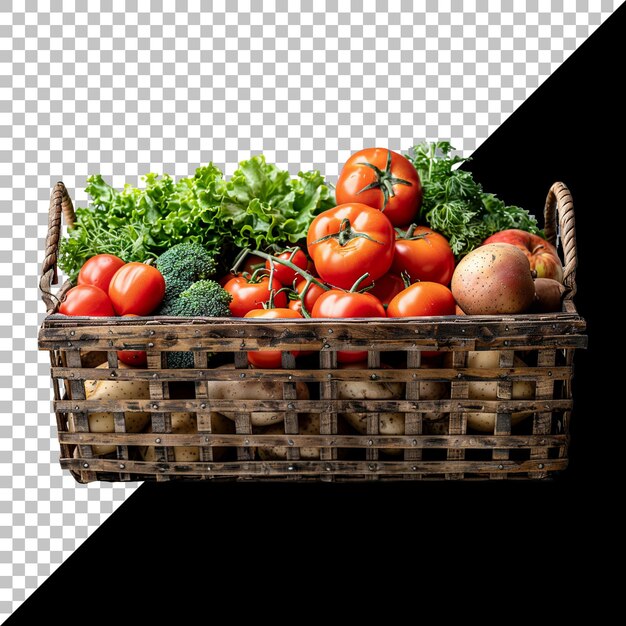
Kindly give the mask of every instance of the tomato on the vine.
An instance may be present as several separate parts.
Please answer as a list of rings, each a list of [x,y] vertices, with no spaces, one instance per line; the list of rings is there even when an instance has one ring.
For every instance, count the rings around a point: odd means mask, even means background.
[[[317,318],[369,318],[386,317],[385,310],[381,302],[370,293],[348,292],[336,289],[332,289],[321,295],[316,301],[312,310],[312,317]],[[359,362],[367,359],[367,351],[337,351],[337,359],[339,363]]]
[[[274,369],[282,367],[282,355],[281,351],[269,350],[261,350],[257,351],[248,351],[248,362],[257,368]],[[288,308],[274,308],[270,309],[254,309],[245,314],[243,318],[284,319],[302,319],[302,315]],[[296,357],[301,353],[292,350],[291,354]]]
[[[107,254],[99,254],[90,258],[84,263],[79,272],[77,280],[77,285],[86,284],[98,287],[107,293],[113,275],[126,263],[121,259],[115,255]]]
[[[383,213],[366,205],[355,202],[341,205],[323,212],[314,219],[309,228],[307,235],[307,244],[309,253],[321,278],[334,286],[349,289],[365,272],[369,273],[371,280],[375,280],[387,272],[393,260],[395,240],[395,232],[391,223]]]
[[[394,297],[387,307],[387,317],[394,318],[402,317],[425,316],[455,315],[456,303],[450,290],[445,286],[438,283],[425,281],[414,283]]]
[[[92,285],[85,284],[78,285],[68,290],[64,299],[59,308],[59,313],[70,316],[115,316],[113,305],[108,295],[100,288]]]
[[[148,315],[158,307],[164,297],[165,289],[165,281],[162,275],[156,267],[138,262],[131,262],[122,266],[113,276],[110,283],[108,293],[114,308],[118,315],[134,314],[139,315]]]
[[[229,306],[231,312],[234,317],[243,317],[250,311],[256,309],[263,309],[263,305],[269,303],[273,290],[274,294],[274,305],[278,308],[285,308],[287,305],[287,297],[283,291],[278,292],[282,288],[282,284],[274,277],[270,286],[269,276],[265,275],[259,276],[246,276],[240,275],[232,278],[222,287],[232,295],[232,300]]]
[[[413,225],[405,232],[398,232],[396,237],[394,258],[391,270],[396,273],[407,272],[412,281],[424,281],[435,282],[445,285],[449,285],[455,268],[455,257],[446,238],[426,226],[417,226]]]
[[[384,212],[394,226],[406,226],[416,219],[422,200],[422,189],[419,175],[410,161],[403,156],[388,149],[370,148],[357,152],[350,157],[343,167],[336,186],[336,200],[338,204],[353,202],[359,202]]]
[[[300,298],[296,299],[290,300],[288,308],[301,313],[303,304],[306,311],[310,314],[316,301],[325,291],[322,287],[311,281],[303,299],[301,297],[308,280],[303,278],[296,283],[296,287],[295,289]]]
[[[395,296],[406,288],[404,281],[399,275],[395,274],[390,271],[386,274],[375,281],[374,285],[368,292],[377,297],[386,308],[390,302]]]
[[[308,259],[303,250],[299,248],[288,249],[281,253],[274,256],[279,259],[290,262],[302,270],[306,270],[308,265]],[[274,266],[274,276],[285,286],[291,286],[297,275],[296,271],[275,261]],[[268,259],[265,263],[265,268],[271,271],[271,264]]]

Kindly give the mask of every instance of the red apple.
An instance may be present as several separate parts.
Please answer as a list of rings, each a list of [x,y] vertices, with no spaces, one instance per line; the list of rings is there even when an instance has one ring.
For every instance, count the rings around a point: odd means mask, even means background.
[[[556,248],[546,240],[538,236],[522,230],[516,229],[509,229],[497,233],[491,236],[484,241],[482,245],[494,243],[509,243],[521,249],[526,255],[530,263],[531,270],[535,270],[538,278],[548,278],[556,280],[561,283],[563,282],[563,269]]]

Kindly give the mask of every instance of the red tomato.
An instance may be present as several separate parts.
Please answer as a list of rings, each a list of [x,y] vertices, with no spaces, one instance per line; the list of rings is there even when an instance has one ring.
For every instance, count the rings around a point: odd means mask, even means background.
[[[145,351],[139,350],[125,350],[123,351],[117,351],[118,360],[128,365],[141,367],[147,365],[147,355]],[[122,317],[137,317],[137,315],[133,314],[127,314]]]
[[[356,281],[366,272],[370,274],[370,279],[375,280],[387,272],[393,260],[395,233],[391,222],[379,211],[360,203],[341,204],[324,212],[317,216],[310,225],[307,236],[307,244],[309,253],[321,278],[332,285],[346,289],[350,289]]]
[[[387,307],[391,300],[399,293],[404,290],[406,286],[403,280],[399,275],[389,272],[377,280],[376,280],[373,288],[368,291],[380,300],[384,307]]]
[[[304,252],[299,248],[289,249],[275,256],[280,259],[288,261],[305,271],[308,265],[308,260]],[[274,262],[274,276],[285,286],[291,286],[298,275],[297,272],[284,265]],[[267,260],[265,266],[267,270],[271,269],[269,260]]]
[[[400,292],[390,303],[387,309],[387,317],[393,318],[404,317],[450,315],[454,315],[456,310],[456,303],[450,290],[443,285],[433,282],[417,282]]]
[[[309,314],[311,313],[315,301],[326,291],[321,287],[315,283],[311,283],[308,288],[304,300],[304,305]],[[298,299],[289,301],[289,308],[294,311],[301,312],[303,303],[301,299]],[[307,279],[301,279],[296,285],[296,292],[301,295],[307,282]]]
[[[248,352],[248,361],[254,366],[258,368],[275,369],[282,367],[282,353],[279,351],[268,351],[262,350],[260,351],[252,351]],[[253,318],[276,319],[283,318],[302,319],[302,315],[288,308],[276,308],[272,309],[254,309],[245,314],[243,318]],[[300,354],[298,351],[292,351],[293,356],[296,357]]]
[[[96,286],[84,284],[69,289],[64,300],[59,307],[59,313],[70,316],[115,316],[115,312],[111,301],[109,297],[103,290]]]
[[[315,302],[312,312],[312,318],[357,318],[386,317],[385,310],[381,302],[374,296],[369,293],[347,292],[333,289],[325,292]],[[343,363],[363,361],[367,358],[367,351],[338,351],[337,356],[338,363]]]
[[[422,189],[418,173],[410,161],[403,156],[388,149],[376,148],[368,148],[360,151],[352,155],[345,164],[339,177],[336,188],[336,200],[338,204],[359,202],[384,212],[394,226],[406,226],[416,219],[422,200]]]
[[[132,262],[124,265],[114,274],[109,287],[109,296],[118,315],[134,314],[139,315],[148,315],[158,307],[162,300],[165,292],[165,282],[163,277],[156,267],[137,262]]]
[[[272,289],[275,293],[274,302],[275,307],[284,309],[287,305],[287,298],[284,292],[276,293],[282,288],[282,284],[274,277],[270,286],[269,276],[258,277],[257,282],[249,282],[249,279],[244,276],[237,276],[232,278],[223,286],[233,297],[229,307],[231,312],[234,317],[243,317],[250,311],[256,309],[263,309],[263,305],[269,302]]]
[[[413,282],[419,280],[439,283],[443,285],[449,285],[455,268],[455,258],[448,242],[443,236],[424,226],[415,227],[411,227],[406,233],[397,233],[395,245],[395,254],[391,270],[399,274],[406,270]]]
[[[125,262],[117,256],[109,254],[100,254],[92,257],[84,263],[79,272],[77,281],[78,285],[87,284],[95,286],[107,292],[112,278],[119,268],[123,266]]]

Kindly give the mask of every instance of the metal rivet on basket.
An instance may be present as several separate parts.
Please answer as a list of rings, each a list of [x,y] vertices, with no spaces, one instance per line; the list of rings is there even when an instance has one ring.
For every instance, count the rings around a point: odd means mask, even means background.
[[[249,443],[249,439],[245,439],[244,441],[244,445],[247,445],[245,446],[249,445],[250,441]]]
[[[417,446],[417,442],[418,443],[416,439],[413,439],[411,443],[412,443],[413,446]]]
[[[289,465],[287,469],[290,471],[293,471],[295,469],[293,465]]]
[[[241,350],[242,349],[245,348],[246,344],[245,345],[245,341],[242,341],[240,345]]]
[[[375,442],[371,439],[369,440],[368,441],[368,445],[372,446],[374,443]]]
[[[209,443],[210,441],[209,437],[207,436],[205,436],[205,443]]]
[[[418,469],[418,467],[417,466],[413,466],[411,467],[412,471],[417,471]]]
[[[538,469],[544,469],[544,465],[543,463],[539,463],[538,465]]]
[[[412,404],[412,408],[414,409],[418,409],[418,404]]]
[[[75,405],[75,410],[79,410],[79,406],[77,405]]]
[[[546,443],[546,440],[545,439],[541,439],[539,443],[542,445]]]
[[[156,438],[155,441],[155,443],[160,444],[161,442],[161,438]]]
[[[288,380],[292,380],[293,378],[292,374],[291,376],[290,374],[288,377]]]
[[[459,372],[458,374],[457,372],[457,377],[458,379],[462,379],[463,378],[463,374]]]
[[[333,334],[333,332],[334,332],[332,328],[329,328],[328,330],[328,334]]]
[[[377,380],[378,376],[376,374],[372,374],[370,377],[371,380]]]
[[[502,470],[503,468],[504,470],[504,466],[501,464],[499,464],[498,467],[498,469]]]
[[[149,335],[153,336],[155,333],[155,331],[154,330],[150,330],[149,333]]]
[[[75,331],[71,330],[73,331],[70,331],[70,336],[74,336],[75,335]]]
[[[158,376],[159,375],[155,372],[154,374],[153,372],[152,378],[156,379]]]
[[[330,374],[327,374],[327,378],[330,379],[332,379],[332,374],[328,373]]]
[[[68,341],[67,344],[70,348],[73,344],[71,343],[73,342]]]
[[[201,409],[206,409],[206,405],[207,407],[206,403],[201,403],[200,406]]]
[[[552,371],[548,371],[547,374],[550,378],[553,374],[553,372]]]
[[[295,409],[295,405],[292,403],[288,403],[287,407],[289,410],[293,410]]]
[[[151,405],[153,409],[158,409],[158,404],[154,403]]]
[[[74,378],[75,376],[74,372],[71,372],[70,374],[70,378]]]
[[[212,467],[210,466],[208,466],[206,467],[207,471],[211,471],[212,469]]]
[[[326,471],[331,471],[332,469],[333,468],[329,465],[326,465],[325,468]]]
[[[288,439],[287,443],[288,443],[289,446],[293,446],[294,445],[294,441],[292,439]]]
[[[246,374],[244,373],[240,373],[239,377],[242,379],[245,378]]]
[[[83,467],[86,468],[88,468],[89,467],[89,463],[85,462],[84,464],[83,462]]]
[[[166,472],[166,470],[167,468],[163,466],[159,467],[159,470],[162,472]]]
[[[152,342],[150,342],[147,344],[148,348],[152,348],[154,347],[154,343]]]
[[[464,406],[460,403],[458,403],[457,406],[458,409],[462,409],[463,407]]]
[[[509,330],[509,326],[507,324],[505,327],[505,331],[508,331]]]
[[[114,371],[110,373],[110,377],[114,377],[112,378],[116,377],[116,372]]]
[[[372,463],[371,463],[368,465],[368,469],[371,471],[375,471],[376,469],[376,465]]]
[[[119,463],[119,468],[121,469],[125,469],[125,465],[121,463],[120,465]]]
[[[505,346],[508,346],[509,345],[509,341],[507,340],[506,340],[503,342]]]
[[[550,405],[546,404],[545,406],[544,404],[544,408],[547,410],[551,409],[550,408]]]
[[[331,344],[325,343],[323,347],[325,348],[323,349],[328,349],[332,346],[329,345]]]
[[[249,470],[249,466],[248,464],[244,464],[243,463],[242,468],[244,471],[248,471]]]

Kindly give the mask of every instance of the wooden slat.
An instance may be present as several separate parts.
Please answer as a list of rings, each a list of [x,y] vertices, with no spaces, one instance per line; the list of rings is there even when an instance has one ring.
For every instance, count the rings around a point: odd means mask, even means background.
[[[171,411],[163,411],[162,408],[170,408],[161,401],[169,399],[169,394],[168,383],[159,381],[150,380],[149,385],[151,419],[152,433],[155,443],[160,444],[160,434],[171,432]],[[160,352],[151,351],[147,351],[147,368],[153,370],[163,368],[166,364],[165,354]],[[168,462],[174,460],[174,452],[172,448],[168,448],[162,445],[154,445],[155,459],[158,462]],[[156,475],[158,481],[168,480],[168,476],[164,473]]]
[[[113,412],[114,424],[115,432],[124,433],[126,432],[126,424],[124,412]],[[127,445],[121,445],[116,447],[116,454],[119,461],[119,468],[122,469],[125,467],[125,463],[129,458],[129,449]],[[107,351],[107,363],[111,371],[123,371],[118,369],[118,359],[116,351]],[[119,479],[122,481],[126,481],[130,480],[130,474],[121,471]]]
[[[330,372],[333,380],[350,381],[368,381],[373,372],[380,382],[413,382],[417,380],[433,380],[445,382],[454,380],[477,381],[501,380],[520,381],[534,381],[540,378],[549,378],[553,380],[569,380],[572,373],[571,366],[551,367],[513,367],[504,371],[499,368],[427,368],[411,371],[404,369],[377,369],[373,371],[366,369],[344,369]],[[328,380],[328,372],[317,369],[296,369],[287,370],[259,369],[247,371],[246,378],[252,380],[271,380],[279,382],[320,382]],[[225,381],[238,379],[239,374],[233,369],[212,369],[184,369],[160,370],[157,374],[158,379],[164,381]],[[110,379],[111,369],[52,367],[52,375],[54,379],[97,380]],[[121,380],[152,380],[156,372],[143,369],[126,369],[116,371],[116,379]],[[415,351],[407,351],[407,359],[416,362],[420,359],[421,352]],[[206,354],[202,352],[195,352],[196,355]]]
[[[371,412],[367,414],[366,423],[366,433],[368,436],[368,447],[366,450],[366,460],[374,462],[378,461],[379,457],[379,449],[373,445],[373,437],[380,433],[380,413],[376,412]],[[374,351],[368,351],[367,364],[370,371],[370,376],[372,376],[371,369],[378,370],[380,367],[380,352]],[[369,472],[366,476],[366,480],[371,481],[375,481],[379,479],[378,474]],[[369,444],[372,440],[372,445]]]
[[[287,403],[287,408],[284,419],[284,431],[286,435],[296,435],[299,431],[298,415],[295,409],[295,405],[292,401],[297,400],[297,394],[296,383],[288,381],[282,383],[283,387],[283,398]],[[295,370],[296,366],[295,358],[291,352],[283,352],[281,358],[283,368],[290,370]],[[300,448],[288,444],[292,439],[288,437],[288,442],[286,454],[288,460],[296,460],[300,459]]]
[[[226,403],[230,408],[231,414],[234,415],[235,427],[236,433],[240,435],[250,435],[252,432],[251,417],[251,413],[257,403],[253,401],[244,407],[241,401],[234,402],[230,400]],[[235,369],[242,370],[248,368],[248,363],[247,352],[240,350],[234,353]],[[251,461],[254,457],[254,450],[247,444],[243,447],[237,447],[237,458],[242,461]],[[235,408],[240,409],[232,414],[233,406],[236,404]],[[215,407],[215,401],[211,401],[210,406]],[[244,441],[248,440],[247,436]]]
[[[296,406],[297,412],[315,412],[322,413],[326,411],[343,412],[405,412],[409,411],[428,412],[461,412],[467,410],[483,410],[488,412],[507,411],[511,412],[524,411],[533,411],[572,410],[572,399],[538,400],[475,400],[463,398],[432,400],[340,400],[323,398],[319,400],[306,400],[300,399],[292,401]],[[79,411],[134,411],[151,412],[198,411],[201,401],[196,399],[132,400],[63,400],[54,402],[55,410],[70,411],[77,405]],[[245,412],[260,411],[284,411],[288,409],[286,400],[247,400],[238,399],[235,405],[232,400],[209,399],[211,409],[223,413],[231,414],[237,409]],[[330,381],[320,385],[336,385],[336,381]]]
[[[269,461],[210,463],[199,462],[191,463],[169,463],[129,461],[128,468],[131,473],[136,472],[147,475],[184,476],[189,475],[208,474],[214,476],[260,477],[265,476],[329,476],[343,475],[352,477],[369,473],[374,471],[381,475],[398,477],[405,473],[439,474],[472,473],[487,475],[497,470],[502,465],[501,471],[509,473],[525,473],[534,471],[541,463],[548,472],[564,469],[567,465],[567,459],[550,459],[546,458],[519,462],[508,460],[500,461],[469,461],[465,460],[449,461],[377,461],[373,470],[371,461],[338,461],[334,460],[316,461]],[[98,458],[89,460],[90,469],[98,471],[116,471],[116,460]],[[62,467],[70,469],[80,469],[80,460],[63,458],[61,462]]]
[[[494,435],[511,435],[511,412],[503,411],[497,411],[494,428]],[[508,381],[499,381],[497,384],[497,399],[510,400],[512,397],[512,382]],[[504,369],[513,368],[514,358],[514,351],[501,351],[499,354],[499,366]],[[499,449],[497,448],[492,451],[492,459],[495,461],[505,460],[509,458],[509,453],[507,449]],[[501,472],[497,472],[490,475],[491,479],[506,479],[507,475]]]
[[[463,407],[461,401],[467,399],[469,391],[469,383],[465,381],[453,381],[451,384],[451,410],[449,418],[449,429],[448,431],[450,435],[464,434],[467,429],[467,419],[465,415],[461,410]],[[454,368],[461,368],[465,367],[467,359],[467,352],[454,352],[452,356],[452,364]],[[465,455],[464,450],[451,448],[447,453],[447,458],[452,461],[464,459]],[[463,474],[459,472],[445,474],[447,479],[455,480],[459,480],[463,478]],[[480,404],[484,404],[481,400]]]
[[[87,410],[79,403],[85,401],[86,395],[84,381],[70,379],[68,390],[71,400],[66,402],[67,406],[65,413],[73,412],[73,417],[74,425],[77,432],[89,432],[89,423]],[[78,350],[72,349],[64,352],[64,359],[67,365],[71,368],[81,368],[81,356]],[[78,445],[78,452],[80,459],[84,459],[82,468],[77,469],[85,470],[85,463],[89,464],[91,459],[94,457],[92,447],[88,445]],[[81,482],[90,482],[97,479],[96,473],[89,471],[80,471]],[[74,408],[79,405],[79,409]]]
[[[288,446],[287,440],[291,438],[298,447],[324,447],[367,448],[371,438],[374,446],[404,449],[460,448],[489,449],[496,447],[506,449],[520,449],[558,447],[565,447],[568,442],[568,435],[513,435],[507,436],[481,435],[309,435],[252,434],[247,437],[250,446]],[[104,445],[118,445],[123,441],[132,441],[133,445],[146,446],[154,443],[154,435],[150,433],[70,433],[64,432],[59,435],[60,442],[67,444]],[[207,433],[203,432],[195,434],[161,434],[163,446],[196,446],[205,445],[209,447],[242,446],[242,438],[236,434]]]
[[[421,353],[416,351],[407,352],[407,368],[406,373],[411,377],[406,384],[406,400],[420,400],[420,374],[423,374],[425,370],[418,370],[421,366]],[[423,431],[423,414],[418,412],[410,411],[405,413],[405,435],[421,435]],[[416,447],[413,449],[404,449],[404,456],[405,461],[416,461],[422,459],[422,450]],[[415,479],[419,480],[423,476],[407,474],[405,478],[410,480]]]
[[[551,433],[552,423],[552,411],[543,411],[535,413],[533,420],[533,434],[538,435],[547,435]],[[535,397],[540,400],[548,400],[554,398],[554,379],[550,377],[546,377],[537,381],[535,391]],[[539,350],[537,357],[537,365],[540,366],[550,368],[554,366],[556,361],[556,350]],[[536,459],[543,456],[541,447],[531,449],[531,459]],[[546,477],[546,471],[533,472],[532,478],[540,479]],[[565,452],[566,448],[561,448]]]
[[[212,432],[211,413],[208,400],[210,396],[209,386],[206,381],[198,380],[195,384],[195,392],[196,400],[200,400],[199,409],[196,413],[197,427],[199,432],[210,434]],[[208,366],[208,356],[206,352],[194,352],[194,367],[198,368],[204,372]],[[201,462],[213,462],[213,447],[201,445],[199,448],[199,456]]]
[[[329,378],[328,380],[320,383],[320,399],[321,403],[320,424],[320,433],[324,435],[337,435],[337,411],[336,407],[337,399],[337,382]],[[319,353],[320,365],[320,369],[325,370],[336,370],[337,366],[337,353],[334,351],[324,351]],[[332,461],[337,459],[337,447],[331,448],[322,448],[320,451],[320,459],[323,461]],[[327,465],[320,480],[327,481],[333,481],[334,479],[332,472],[326,470],[329,466]]]

